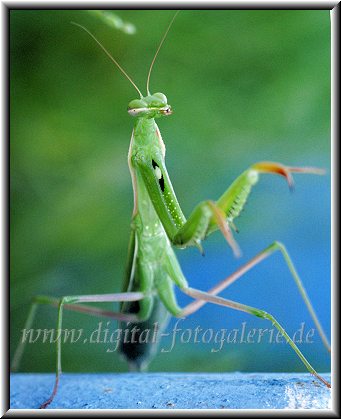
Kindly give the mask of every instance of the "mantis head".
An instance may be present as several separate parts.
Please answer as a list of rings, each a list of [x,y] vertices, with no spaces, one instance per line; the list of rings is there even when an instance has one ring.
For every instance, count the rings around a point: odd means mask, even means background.
[[[167,116],[172,114],[171,106],[167,104],[167,97],[162,93],[159,92],[152,95],[150,94],[140,99],[136,99],[131,101],[128,106],[128,113],[133,116],[141,117],[146,118],[155,118],[163,116]]]
[[[159,93],[150,94],[149,87],[151,73],[156,59],[160,50],[175,19],[179,11],[177,11],[173,17],[157,49],[150,66],[147,78],[147,96],[143,96],[140,90],[131,78],[116,60],[107,50],[87,28],[75,22],[70,22],[74,25],[77,26],[86,32],[99,46],[108,57],[127,79],[139,94],[140,98],[131,101],[128,106],[128,113],[133,116],[148,118],[155,118],[172,114],[171,106],[167,104],[167,98],[163,93],[157,92]]]

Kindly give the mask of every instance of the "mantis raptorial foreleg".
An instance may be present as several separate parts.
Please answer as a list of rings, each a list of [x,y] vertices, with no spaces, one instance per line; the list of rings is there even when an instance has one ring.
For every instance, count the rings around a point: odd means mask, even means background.
[[[91,303],[116,302],[127,302],[140,301],[148,296],[142,292],[128,292],[124,293],[91,295],[75,296],[65,296],[59,299],[46,296],[38,296],[34,298],[25,326],[26,331],[31,328],[36,312],[38,304],[45,304],[58,307],[57,332],[62,330],[63,309],[67,309],[93,315],[107,317],[123,321],[132,321],[136,322],[140,321],[138,314],[129,314],[117,312],[113,312],[106,310],[102,310],[96,307],[84,306],[86,305],[78,306],[74,305],[86,302]],[[50,397],[39,408],[46,408],[53,400],[58,388],[59,378],[62,371],[61,362],[61,352],[62,348],[60,335],[56,340],[56,375],[54,387]],[[24,342],[21,341],[15,353],[12,364],[12,371],[18,368],[24,348]]]
[[[197,246],[203,238],[204,239],[210,223],[214,222],[218,227],[233,250],[236,256],[240,256],[240,251],[238,246],[233,237],[229,226],[225,219],[226,218],[224,212],[212,201],[204,201],[197,206],[192,213],[187,221],[179,230],[173,238],[173,243],[182,247],[186,247],[191,244],[196,243]]]
[[[307,308],[314,322],[325,347],[329,352],[331,351],[330,344],[320,323],[302,282],[298,274],[286,248],[282,243],[276,241],[266,248],[229,276],[210,289],[207,293],[211,295],[216,295],[228,287],[234,282],[259,263],[270,256],[276,251],[280,251],[288,267],[295,282]],[[207,303],[207,301],[199,299],[186,306],[182,311],[180,315],[187,316],[193,313]]]
[[[246,312],[247,313],[261,318],[267,320],[271,321],[272,323],[282,335],[286,341],[293,349],[299,357],[310,373],[311,373],[329,388],[331,387],[330,383],[320,376],[306,359],[293,341],[276,319],[270,314],[263,310],[256,308],[217,296],[189,287],[182,289],[182,291],[193,298],[200,300],[204,302],[210,302],[217,305],[221,305],[227,307],[237,310]]]
[[[230,226],[234,228],[233,219],[237,217],[243,208],[252,188],[257,182],[260,173],[278,174],[285,177],[291,189],[293,186],[292,172],[302,173],[323,174],[323,170],[308,167],[302,168],[287,167],[279,163],[269,162],[260,162],[253,165],[239,176],[226,191],[216,202],[210,201],[204,201],[197,206],[187,220],[183,215],[174,193],[163,159],[147,161],[136,156],[133,160],[142,176],[151,200],[169,238],[174,245],[184,248],[190,246],[200,246],[200,242],[219,227],[235,255],[239,255],[239,249],[233,238]]]

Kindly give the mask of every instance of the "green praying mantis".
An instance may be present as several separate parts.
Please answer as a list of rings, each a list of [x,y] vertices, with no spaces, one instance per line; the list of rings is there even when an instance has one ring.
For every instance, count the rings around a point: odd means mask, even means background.
[[[62,330],[64,309],[118,320],[131,333],[140,334],[151,328],[155,322],[159,325],[158,334],[162,332],[170,315],[177,317],[185,317],[197,311],[208,302],[256,316],[269,321],[277,328],[311,374],[329,388],[329,383],[315,371],[279,322],[269,312],[221,297],[220,293],[262,261],[279,251],[287,265],[325,346],[330,352],[330,345],[287,250],[283,244],[276,241],[260,252],[236,271],[206,292],[189,286],[172,247],[184,249],[193,246],[203,252],[201,242],[209,235],[219,229],[236,257],[240,255],[239,247],[233,236],[234,222],[242,210],[252,189],[257,183],[261,174],[277,174],[285,178],[291,189],[293,185],[292,173],[323,174],[323,170],[312,167],[291,167],[278,163],[265,161],[254,164],[242,173],[222,195],[217,201],[207,200],[198,204],[187,219],[182,212],[165,165],[165,146],[155,119],[173,114],[172,109],[164,93],[149,93],[150,78],[155,61],[177,14],[175,14],[163,36],[149,68],[146,87],[147,94],[144,96],[129,75],[87,28],[75,23],[91,37],[135,88],[139,96],[128,104],[128,112],[135,120],[129,148],[128,164],[132,180],[134,200],[126,274],[122,293],[94,295],[65,296],[59,299],[46,296],[35,296],[24,329],[30,329],[38,306],[42,304],[52,305],[58,309],[57,330]],[[132,369],[139,370],[146,368],[156,350],[156,345],[127,339],[121,341],[119,349]],[[61,360],[62,340],[57,338],[56,377],[51,395],[40,407],[45,408],[50,405],[56,395],[62,370]],[[195,300],[184,307],[179,307],[175,294],[175,286]],[[120,302],[120,310],[116,312],[105,310],[85,303]],[[24,343],[20,342],[13,359],[12,370],[17,369],[24,349]]]

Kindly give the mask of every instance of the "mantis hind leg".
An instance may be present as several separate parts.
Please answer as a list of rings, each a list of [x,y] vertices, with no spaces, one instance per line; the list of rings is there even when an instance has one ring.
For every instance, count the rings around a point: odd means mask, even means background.
[[[179,312],[175,314],[178,317],[184,317],[195,312],[208,302],[224,306],[243,311],[261,318],[271,321],[276,328],[278,329],[309,371],[328,387],[331,385],[318,374],[306,359],[293,341],[287,334],[284,329],[272,315],[262,310],[217,296],[217,294],[229,286],[235,281],[243,276],[246,272],[271,255],[276,251],[280,251],[287,265],[316,326],[323,342],[330,353],[330,344],[313,308],[306,291],[291,259],[288,252],[283,244],[279,242],[275,242],[262,251],[232,274],[217,284],[207,292],[184,286],[180,287],[183,292],[196,300],[187,305]]]
[[[57,392],[59,382],[59,378],[62,371],[61,364],[61,338],[63,309],[65,308],[69,310],[81,312],[92,315],[107,317],[125,321],[139,321],[138,314],[128,314],[104,310],[94,307],[83,305],[78,306],[74,304],[87,303],[115,302],[134,301],[139,301],[145,298],[147,294],[140,292],[127,292],[125,293],[93,295],[73,296],[65,296],[59,299],[46,296],[36,296],[33,300],[25,326],[26,330],[31,328],[39,304],[45,304],[58,307],[57,330],[58,336],[56,340],[57,351],[56,360],[56,376],[54,386],[51,395],[40,407],[42,409],[46,408],[53,400]],[[12,370],[16,370],[19,366],[20,360],[23,354],[25,343],[21,340],[15,353],[12,364]]]
[[[329,352],[331,351],[330,344],[316,314],[311,302],[289,254],[286,248],[282,243],[275,241],[232,274],[217,284],[207,292],[211,295],[216,295],[232,284],[234,282],[259,263],[273,254],[275,252],[279,250],[287,265],[304,302],[313,320],[324,345]],[[186,316],[196,311],[207,302],[202,298],[191,303],[182,310],[182,315]]]
[[[277,320],[270,314],[263,310],[246,305],[230,300],[201,291],[193,288],[188,287],[181,290],[193,298],[206,302],[210,302],[217,305],[221,305],[227,307],[237,310],[246,312],[247,313],[261,318],[267,320],[271,321],[272,323],[282,335],[286,341],[293,349],[298,356],[311,374],[312,374],[325,385],[329,388],[331,388],[330,383],[317,373],[301,352],[297,346]]]

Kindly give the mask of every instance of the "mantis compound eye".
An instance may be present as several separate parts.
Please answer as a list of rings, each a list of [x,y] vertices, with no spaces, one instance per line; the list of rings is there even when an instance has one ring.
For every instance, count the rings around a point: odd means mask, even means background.
[[[132,109],[137,109],[146,108],[148,106],[146,102],[144,100],[140,99],[134,99],[136,100],[132,100],[128,105],[128,111]]]
[[[162,104],[162,105],[166,105],[167,103],[167,97],[162,93],[158,92],[158,93],[153,94],[153,96],[159,99],[160,99],[160,100]]]
[[[148,104],[145,100],[141,99],[134,99],[136,100],[132,100],[128,105],[128,113],[133,116],[140,116],[146,113],[147,110],[148,112]]]

